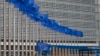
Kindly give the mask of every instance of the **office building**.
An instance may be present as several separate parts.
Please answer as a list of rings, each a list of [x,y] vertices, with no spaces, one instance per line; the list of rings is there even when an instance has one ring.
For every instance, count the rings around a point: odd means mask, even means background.
[[[79,30],[83,32],[84,33],[84,37],[81,38],[73,36],[62,34],[64,33],[60,33],[53,30],[51,30],[46,27],[44,27],[39,23],[29,19],[27,16],[20,11],[19,10],[19,9],[14,7],[14,5],[9,3],[4,0],[0,0],[0,56],[35,56],[37,52],[35,50],[36,41],[39,41],[47,43],[54,45],[67,45],[84,46],[99,46],[100,38],[100,22],[99,15],[100,10],[99,6],[100,2],[99,0],[35,0],[35,1],[40,7],[40,12],[46,14],[44,13],[48,14],[50,19],[54,19],[59,24],[64,26],[68,26],[69,28]],[[72,56],[70,55],[79,56],[88,56],[90,53],[90,56],[95,56],[95,51],[87,51],[85,55],[85,51],[84,54],[78,54],[82,51],[74,50],[72,53],[72,51],[57,48],[52,48],[51,55],[54,56]]]

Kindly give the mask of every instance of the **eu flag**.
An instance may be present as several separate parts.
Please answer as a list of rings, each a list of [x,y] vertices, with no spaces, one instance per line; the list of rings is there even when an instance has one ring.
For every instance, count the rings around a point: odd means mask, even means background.
[[[36,51],[40,53],[44,52],[45,51],[47,53],[51,52],[50,51],[50,45],[45,43],[39,42],[37,42],[36,45]]]
[[[24,14],[25,14],[32,20],[39,22],[44,26],[56,31],[60,32],[61,33],[68,34],[72,36],[73,35],[77,37],[83,37],[83,32],[77,30],[71,29],[67,27],[59,25],[56,21],[48,18],[48,14],[41,14],[39,11],[39,6],[33,1],[35,0],[7,0],[7,2],[13,3],[15,7],[19,8],[19,12],[20,11]],[[47,44],[47,46],[48,46],[48,45]]]
[[[17,0],[20,2],[25,5],[33,5],[34,4],[34,0]]]
[[[96,54],[96,56],[100,56],[100,54]]]

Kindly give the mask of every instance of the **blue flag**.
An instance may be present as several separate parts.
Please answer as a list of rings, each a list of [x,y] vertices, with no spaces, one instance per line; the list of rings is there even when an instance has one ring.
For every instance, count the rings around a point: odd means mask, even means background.
[[[40,22],[41,24],[42,25],[49,28],[50,29],[57,31],[61,33],[68,34],[72,36],[75,35],[73,36],[79,37],[83,37],[83,32],[77,30],[71,29],[67,27],[59,25],[55,20],[49,18],[48,15],[49,14],[41,14],[39,10],[39,6],[33,2],[35,1],[33,0],[7,0],[7,2],[13,3],[16,8],[19,8],[19,12],[20,11],[24,14],[25,14],[32,20],[37,21],[35,22]]]
[[[36,51],[40,53],[45,51],[47,53],[51,52],[50,51],[50,45],[45,43],[39,42],[37,42],[36,47]]]
[[[96,56],[100,56],[100,54],[96,54]]]
[[[34,0],[17,0],[20,2],[25,5],[33,5],[34,4]]]

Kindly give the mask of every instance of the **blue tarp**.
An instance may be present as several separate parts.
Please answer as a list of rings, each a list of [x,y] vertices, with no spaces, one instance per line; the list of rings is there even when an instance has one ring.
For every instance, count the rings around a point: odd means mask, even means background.
[[[79,37],[83,37],[83,32],[73,29],[71,29],[67,27],[59,25],[55,20],[51,19],[49,19],[48,14],[41,14],[39,11],[39,6],[36,4],[35,4],[34,0],[5,0],[8,1],[6,2],[13,3],[15,7],[19,8],[19,12],[20,10],[22,13],[27,15],[30,19],[31,20],[33,20],[37,22],[40,22],[41,24],[42,25],[49,28],[49,29],[57,31],[61,33],[67,34],[73,36]]]

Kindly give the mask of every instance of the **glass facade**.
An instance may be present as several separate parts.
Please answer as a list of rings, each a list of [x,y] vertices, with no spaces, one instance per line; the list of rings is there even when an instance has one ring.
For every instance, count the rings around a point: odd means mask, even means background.
[[[78,45],[78,43],[89,43],[96,44],[96,42],[100,41],[100,24],[99,26],[100,21],[99,16],[99,12],[98,8],[99,6],[97,2],[99,0],[35,0],[35,1],[40,7],[40,12],[48,14],[50,19],[53,19],[57,21],[60,25],[67,26],[70,28],[79,30],[83,32],[84,33],[84,37],[82,38],[78,38],[74,36],[67,35],[54,31],[42,26],[38,23],[31,20],[24,14],[20,12],[18,8],[14,8],[14,5],[12,4],[10,4],[4,0],[0,0],[0,56],[36,56],[37,53],[35,51],[35,42],[39,40],[42,42],[53,43],[61,43],[61,45]],[[72,53],[70,50],[66,50],[54,48],[52,48],[51,54],[53,55],[51,56],[56,56],[64,54],[66,56],[71,56],[71,54],[75,56],[82,56],[82,54],[84,53],[82,51],[75,50],[74,49]],[[87,53],[83,55],[84,56],[88,55],[89,54],[93,55],[95,54],[91,54],[92,50],[91,52],[89,51],[91,53]],[[80,52],[82,52],[81,54],[79,55]],[[64,44],[67,43],[69,44]]]

